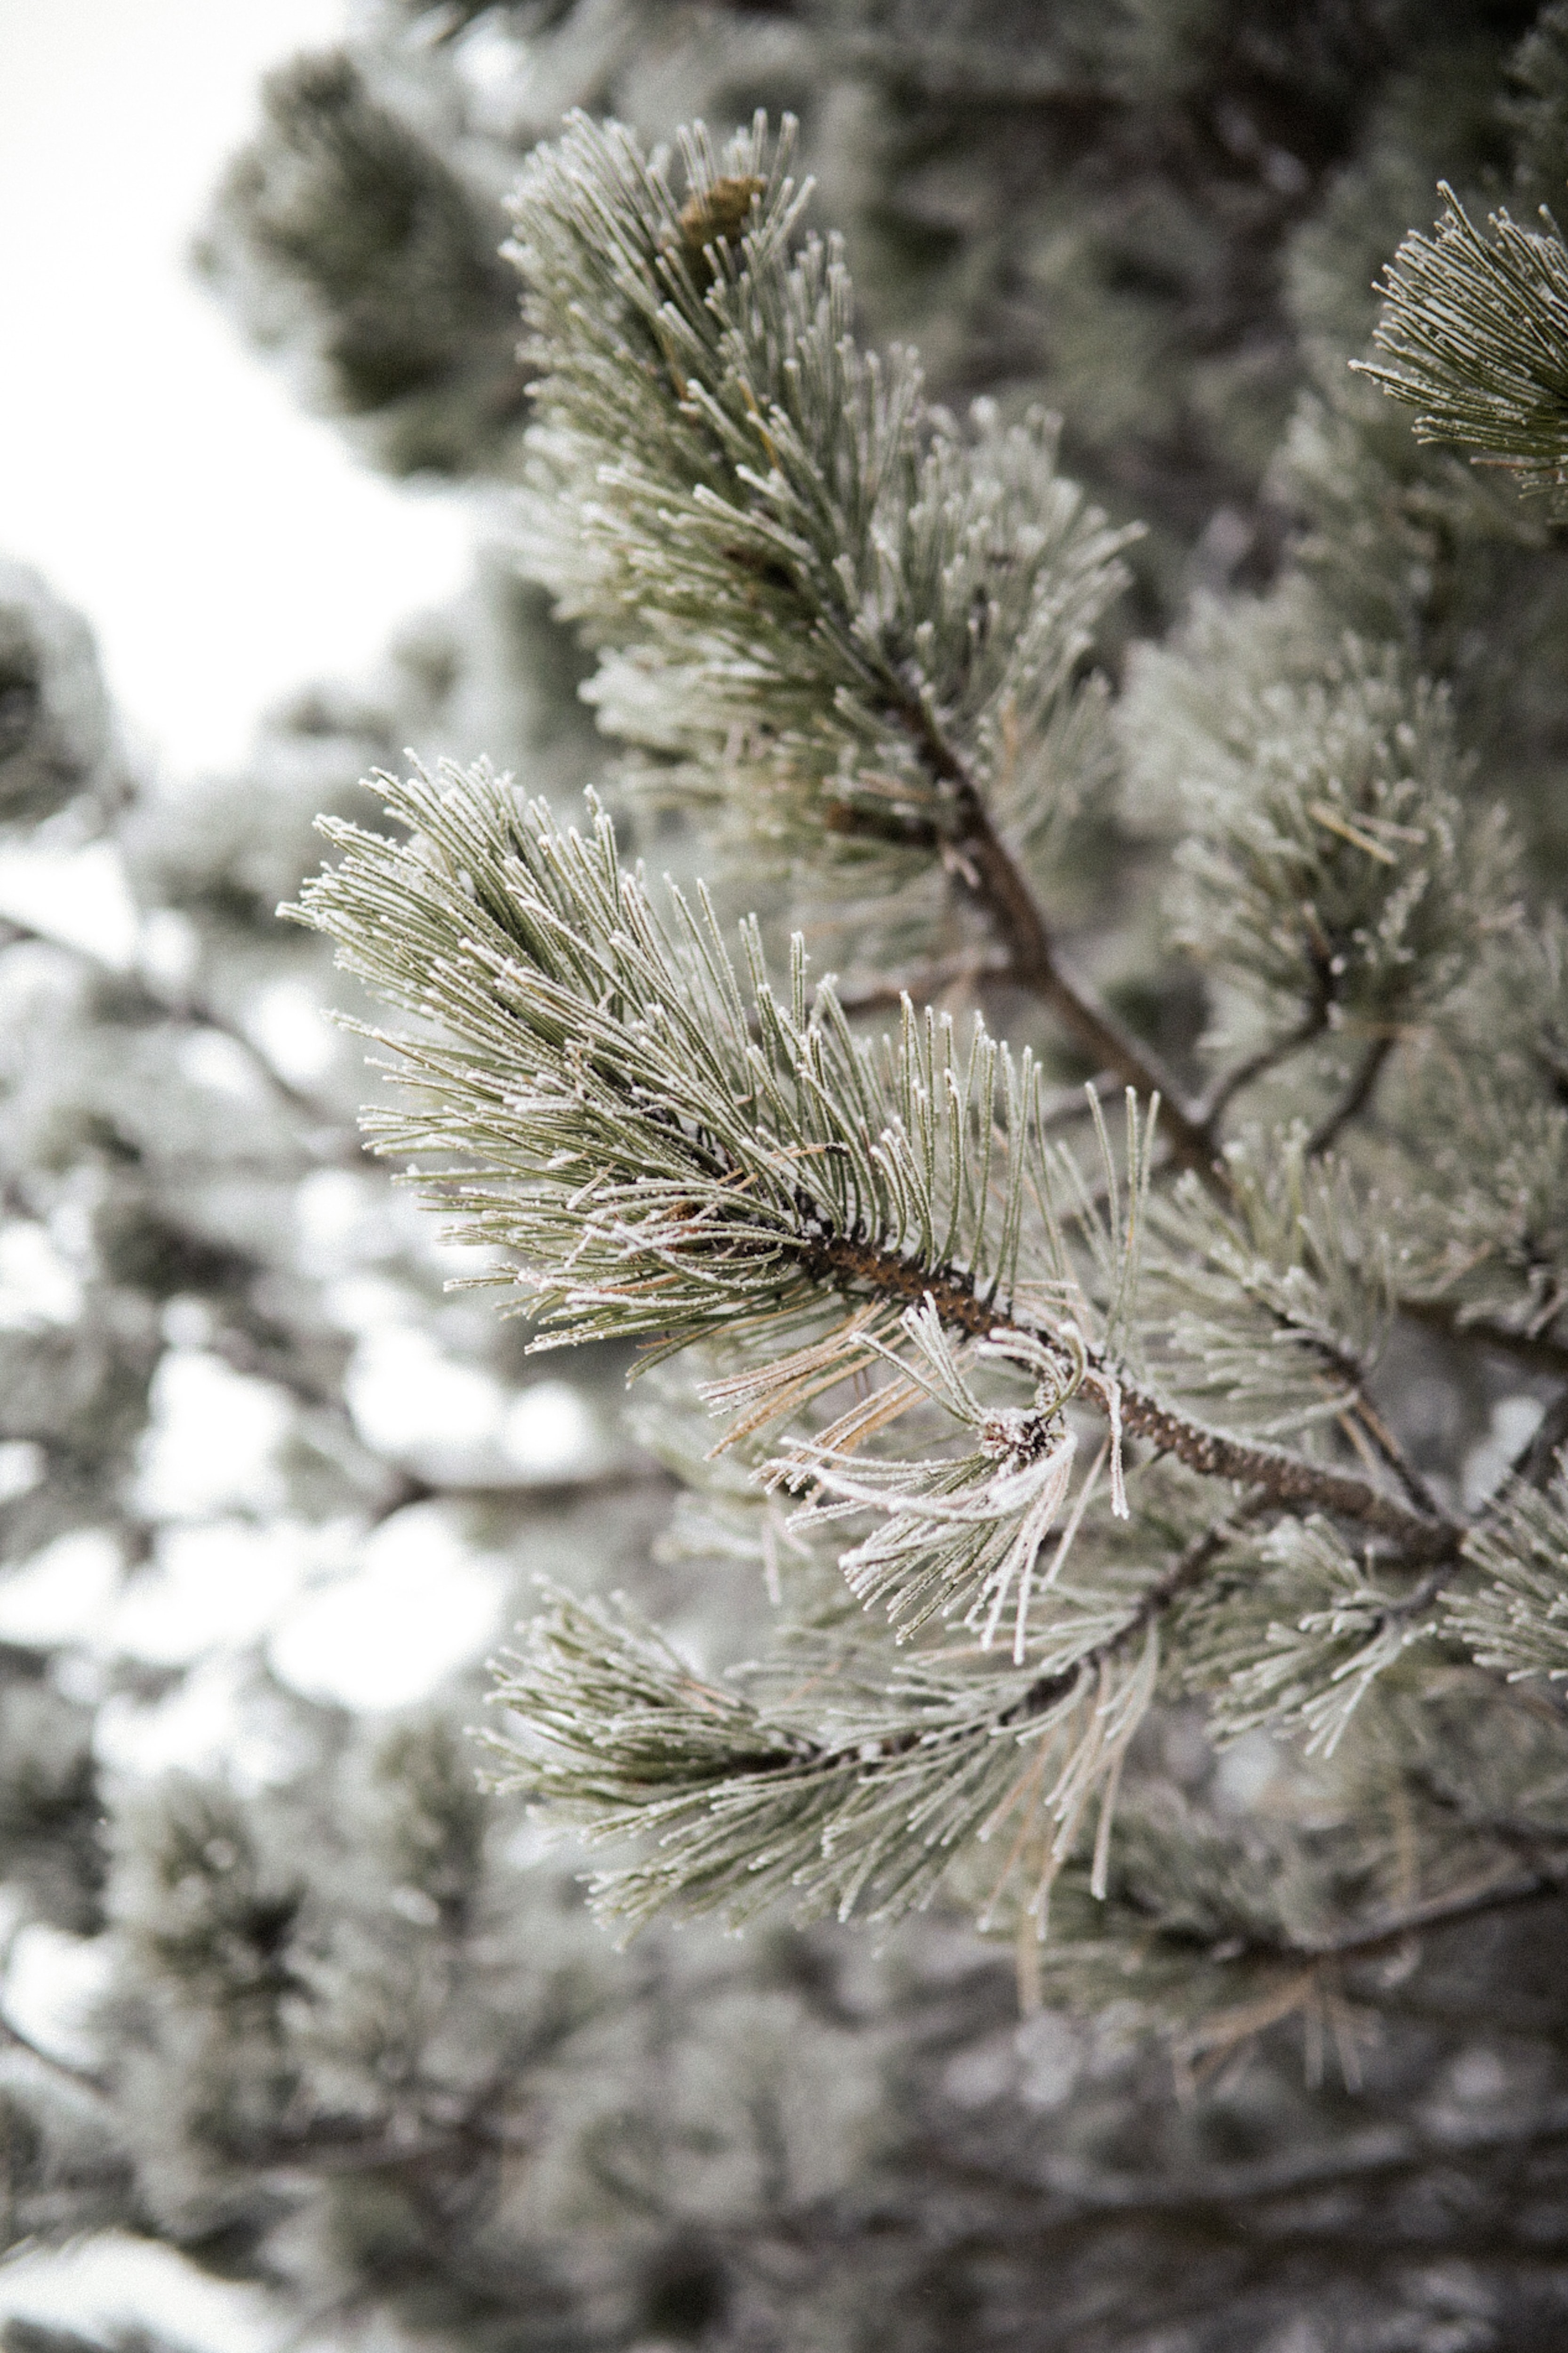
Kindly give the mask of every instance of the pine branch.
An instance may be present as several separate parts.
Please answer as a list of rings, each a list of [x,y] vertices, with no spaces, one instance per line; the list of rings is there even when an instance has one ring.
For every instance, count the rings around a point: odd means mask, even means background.
[[[489,1739],[505,1767],[499,1787],[521,1791],[598,1842],[641,1840],[644,1860],[595,1879],[597,1907],[633,1930],[672,1903],[688,1911],[715,1910],[735,1926],[784,1897],[806,1918],[828,1910],[887,1921],[930,1902],[960,1847],[1022,1821],[995,1894],[1016,1869],[1027,1832],[1042,1828],[1047,1853],[1028,1908],[1039,1912],[1091,1802],[1103,1800],[1094,1875],[1099,1889],[1120,1763],[1152,1700],[1159,1658],[1152,1628],[1166,1601],[1157,1598],[1063,1672],[1042,1678],[974,1673],[972,1647],[858,1678],[841,1653],[823,1662],[838,1730],[826,1738],[802,1730],[789,1699],[816,1693],[820,1680],[786,1656],[771,1679],[795,1687],[769,1713],[728,1686],[700,1679],[647,1627],[559,1593],[546,1593],[550,1607],[528,1627],[524,1650],[503,1658],[495,1700],[513,1712],[518,1730]],[[1196,1576],[1225,1540],[1221,1532],[1209,1550],[1183,1556],[1183,1576]]]
[[[1560,1471],[1546,1494],[1515,1478],[1508,1482],[1463,1543],[1464,1560],[1484,1581],[1455,1597],[1447,1614],[1446,1628],[1479,1665],[1506,1676],[1510,1682],[1538,1674],[1559,1685],[1568,1679],[1568,1592],[1564,1589],[1563,1565],[1568,1559],[1568,1475]]]
[[[1013,1832],[989,1914],[1032,1842],[1040,1875],[1023,1909],[1043,1920],[1046,1898],[1093,1797],[1102,1803],[1090,1892],[1106,1894],[1107,1832],[1122,1757],[1155,1689],[1158,1623],[1195,1588],[1268,1504],[1256,1494],[1197,1535],[1096,1641],[1073,1642],[1069,1623],[1058,1631],[1064,1662],[1038,1674],[972,1676],[974,1650],[942,1650],[890,1672],[840,1648],[784,1657],[769,1678],[784,1697],[770,1709],[695,1674],[649,1629],[558,1593],[504,1665],[496,1701],[514,1712],[518,1730],[489,1741],[506,1765],[502,1782],[584,1831],[591,1841],[654,1841],[645,1860],[595,1880],[598,1907],[633,1930],[672,1901],[687,1910],[718,1909],[736,1926],[785,1895],[810,1915],[831,1905],[845,1918],[865,1903],[884,1922],[930,1899],[962,1844]],[[1377,1950],[1410,1933],[1530,1893],[1510,1879],[1321,1937],[1249,1933],[1224,1954],[1321,1958]],[[799,1706],[808,1696],[832,1711],[833,1733],[805,1730]]]
[[[1399,655],[1350,639],[1308,680],[1247,675],[1201,688],[1222,703],[1186,753],[1179,795],[1184,835],[1175,853],[1174,936],[1202,967],[1219,973],[1254,1009],[1265,1036],[1220,1089],[1221,1108],[1237,1088],[1330,1030],[1372,1041],[1350,1093],[1322,1124],[1321,1150],[1361,1111],[1393,1040],[1444,1006],[1473,975],[1489,940],[1517,921],[1519,869],[1509,829],[1498,809],[1477,802],[1456,733],[1450,699],[1444,690],[1408,676]]]
[[[808,1723],[698,1679],[649,1635],[561,1603],[535,1632],[504,1694],[521,1712],[521,1777],[540,1800],[587,1811],[593,1835],[652,1837],[647,1856],[602,1882],[601,1903],[633,1926],[671,1901],[745,1916],[778,1899],[887,1918],[933,1894],[956,1851],[1017,1815],[1005,1880],[1026,1852],[1040,1873],[1025,1909],[1038,1915],[1092,1800],[1102,1807],[1092,1877],[1100,1890],[1120,1759],[1156,1688],[1159,1624],[1207,1575],[1253,1514],[1328,1511],[1389,1542],[1402,1567],[1451,1558],[1462,1532],[1351,1471],[1204,1422],[1134,1372],[1128,1359],[1151,1152],[1131,1098],[1124,1181],[1090,1090],[1104,1171],[1101,1202],[1040,1125],[1038,1069],[975,1031],[963,1050],[951,1021],[906,1008],[900,1040],[858,1040],[826,986],[810,1000],[798,942],[786,1001],[773,993],[754,933],[742,933],[751,987],[743,992],[709,909],[671,896],[662,923],[641,881],[620,869],[607,818],[584,840],[483,774],[385,786],[406,844],[334,827],[343,860],[310,887],[307,911],[374,990],[416,1013],[418,1029],[388,1043],[413,1109],[378,1121],[382,1148],[441,1159],[418,1172],[473,1232],[521,1258],[540,1289],[541,1345],[642,1334],[662,1353],[718,1340],[739,1369],[708,1391],[746,1440],[864,1370],[894,1373],[828,1429],[785,1445],[772,1475],[816,1493],[810,1514],[879,1514],[884,1525],[841,1558],[850,1589],[883,1606],[901,1633],[964,1609],[979,1641],[876,1666],[868,1687],[837,1658]],[[1247,1491],[1248,1504],[1131,1592],[1100,1569],[1087,1594],[1053,1589],[1097,1472],[1083,1483],[1048,1570],[1037,1558],[1070,1492],[1075,1400],[1104,1418],[1116,1510],[1124,1437]],[[1375,1674],[1419,1632],[1355,1570],[1348,1615],[1321,1639],[1326,1722],[1340,1723]],[[865,1441],[917,1405],[968,1435],[969,1453],[892,1461]],[[1289,1254],[1312,1240],[1328,1303],[1350,1277],[1334,1202],[1295,1208]],[[1281,1266],[1303,1340],[1321,1350],[1334,1314]],[[1034,1387],[1027,1404],[991,1403],[971,1386],[981,1367]],[[1015,1616],[1011,1666],[986,1655],[1005,1607]]]
[[[547,1612],[529,1626],[525,1650],[504,1659],[495,1698],[517,1714],[518,1734],[491,1741],[509,1767],[500,1785],[568,1811],[595,1841],[653,1840],[647,1860],[595,1882],[598,1906],[635,1926],[661,1908],[716,1909],[735,1926],[784,1896],[806,1912],[836,1908],[845,1917],[868,1896],[874,1917],[889,1918],[930,1898],[959,1843],[978,1832],[1016,1771],[993,1737],[990,1717],[952,1699],[934,1707],[909,1693],[867,1704],[862,1721],[844,1741],[826,1746],[767,1715],[736,1692],[698,1679],[649,1629],[556,1593]]]
[[[1339,1162],[1313,1161],[1306,1137],[1294,1127],[1269,1135],[1246,1134],[1227,1145],[1224,1165],[1227,1196],[1217,1201],[1188,1177],[1151,1199],[1152,1244],[1143,1261],[1144,1356],[1163,1390],[1223,1412],[1227,1424],[1242,1421],[1271,1438],[1336,1420],[1364,1458],[1368,1380],[1383,1352],[1393,1314],[1391,1252],[1383,1223]],[[1428,1507],[1387,1432],[1373,1440],[1419,1509]]]
[[[1174,1410],[1098,1350],[1087,1351],[1089,1365],[1118,1393],[1122,1430],[1205,1476],[1227,1479],[1241,1486],[1259,1489],[1276,1504],[1334,1512],[1396,1542],[1403,1557],[1413,1562],[1451,1553],[1460,1538],[1458,1526],[1413,1511],[1354,1474],[1316,1463],[1280,1448],[1240,1440]],[[819,1270],[848,1294],[915,1302],[929,1297],[949,1328],[977,1339],[999,1332],[1050,1345],[1055,1336],[1047,1325],[1025,1316],[999,1317],[976,1295],[972,1282],[961,1271],[922,1270],[863,1243],[838,1238],[808,1247],[807,1269]]]
[[[1117,534],[1055,476],[1042,424],[1004,433],[982,408],[968,443],[925,400],[909,354],[882,368],[853,345],[850,289],[837,246],[793,240],[805,194],[787,177],[794,126],[771,148],[763,119],[716,155],[700,128],[682,137],[689,195],[683,206],[625,131],[577,119],[560,148],[535,153],[518,198],[516,246],[541,375],[530,564],[607,656],[593,691],[609,728],[684,764],[656,782],[727,809],[752,860],[771,844],[823,870],[837,850],[896,873],[939,864],[985,916],[1004,955],[1002,976],[1042,998],[1097,1066],[1166,1104],[1166,1141],[1182,1165],[1211,1169],[1215,1134],[1192,1118],[1155,1057],[1064,970],[1024,858],[1095,773],[1100,688],[1078,677],[1098,613],[1124,583]]]
[[[1568,250],[1555,222],[1542,207],[1541,230],[1521,228],[1504,212],[1489,217],[1489,239],[1475,226],[1447,183],[1438,184],[1447,206],[1434,237],[1409,234],[1385,273],[1385,306],[1374,340],[1386,361],[1352,363],[1394,397],[1416,409],[1415,430],[1419,439],[1467,442],[1513,471],[1522,491],[1547,492],[1562,488],[1568,454]]]
[[[1447,1555],[1458,1535],[1350,1472],[1210,1427],[1150,1390],[1114,1352],[1131,1262],[1100,1228],[1099,1305],[1068,1266],[1052,1186],[1062,1181],[1037,1129],[1037,1069],[1026,1053],[1017,1064],[977,1026],[967,1058],[959,1058],[951,1024],[907,1013],[902,1041],[876,1052],[851,1038],[830,990],[809,1010],[798,948],[788,1008],[773,997],[752,937],[752,998],[748,1009],[710,915],[670,901],[679,944],[661,929],[643,886],[618,868],[609,820],[598,818],[592,842],[555,832],[542,805],[522,814],[493,779],[448,773],[443,787],[384,780],[393,811],[422,839],[416,853],[342,826],[330,830],[346,856],[307,889],[304,918],[338,936],[345,961],[378,993],[417,1012],[427,1034],[387,1040],[424,1112],[376,1118],[383,1150],[447,1153],[471,1171],[460,1185],[466,1226],[542,1271],[538,1314],[546,1344],[657,1333],[667,1350],[762,1319],[781,1348],[792,1329],[820,1338],[833,1301],[887,1321],[928,1301],[946,1328],[971,1340],[1007,1339],[1050,1358],[1081,1351],[1085,1393],[1124,1430],[1203,1474],[1260,1489],[1280,1504],[1336,1512],[1394,1541],[1412,1561]],[[847,1326],[835,1379],[878,1361],[877,1330]],[[1019,1293],[1032,1280],[1075,1302],[1058,1320],[1026,1313]],[[1027,1228],[1036,1264],[1021,1258]]]
[[[1404,1662],[1414,1646],[1430,1641],[1443,1630],[1430,1613],[1458,1563],[1441,1558],[1404,1593],[1390,1591],[1325,1517],[1282,1519],[1264,1533],[1250,1555],[1237,1553],[1226,1576],[1197,1595],[1181,1619],[1182,1671],[1189,1691],[1209,1694],[1212,1735],[1226,1742],[1258,1729],[1301,1739],[1307,1756],[1331,1757],[1372,1689]]]
[[[1462,1062],[1429,1066],[1403,1111],[1407,1145],[1400,1288],[1407,1313],[1460,1340],[1495,1346],[1559,1379],[1568,1371],[1568,1349],[1559,1330],[1568,1295],[1568,1117],[1552,1067],[1558,977],[1555,956],[1510,956],[1497,976],[1497,1007],[1529,1008],[1523,1037],[1498,1031],[1495,1015],[1476,1029],[1477,1044]],[[1440,1140],[1433,1152],[1425,1144],[1436,1126]]]
[[[910,697],[902,706],[907,723],[933,778],[953,787],[958,815],[952,835],[940,842],[946,864],[988,916],[1006,957],[999,976],[1037,996],[1053,1010],[1068,1032],[1097,1065],[1141,1094],[1159,1096],[1163,1108],[1163,1132],[1178,1164],[1213,1180],[1219,1146],[1215,1120],[1201,1118],[1185,1106],[1181,1092],[1150,1049],[1135,1038],[1063,969],[1037,896],[997,832],[972,775],[924,703]]]
[[[1515,1873],[1472,1888],[1452,1891],[1318,1937],[1289,1937],[1272,1943],[1253,1942],[1247,1949],[1315,1960],[1372,1958],[1415,1935],[1561,1895],[1568,1880],[1567,1858],[1560,1870]]]

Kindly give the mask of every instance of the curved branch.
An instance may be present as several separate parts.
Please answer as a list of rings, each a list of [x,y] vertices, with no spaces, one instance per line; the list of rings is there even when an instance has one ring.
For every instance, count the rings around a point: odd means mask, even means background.
[[[1255,1493],[1192,1541],[1163,1577],[1151,1586],[1113,1634],[1081,1656],[1071,1667],[1039,1678],[1019,1701],[998,1718],[999,1726],[1027,1720],[1047,1711],[1068,1694],[1075,1682],[1121,1655],[1186,1591],[1198,1583],[1239,1530],[1265,1508],[1266,1498]]]
[[[1364,1109],[1371,1097],[1386,1060],[1395,1041],[1393,1031],[1385,1031],[1372,1039],[1347,1092],[1337,1105],[1321,1121],[1307,1145],[1308,1156],[1317,1156],[1329,1148],[1348,1124]]]
[[[1253,1944],[1248,1950],[1275,1952],[1283,1957],[1313,1959],[1370,1957],[1415,1934],[1563,1894],[1568,1877],[1567,1861],[1560,1869],[1511,1873],[1508,1878],[1431,1898],[1371,1922],[1319,1938],[1297,1937],[1271,1945]]]
[[[1089,1349],[1089,1365],[1119,1394],[1121,1428],[1201,1474],[1261,1489],[1268,1500],[1287,1506],[1306,1505],[1341,1515],[1394,1540],[1409,1562],[1440,1560],[1456,1552],[1463,1533],[1457,1523],[1427,1516],[1381,1491],[1362,1476],[1310,1461],[1272,1444],[1246,1440],[1200,1423],[1168,1405],[1102,1355]],[[944,1324],[972,1338],[984,1338],[997,1329],[1012,1330],[1041,1345],[1054,1345],[1052,1333],[1016,1314],[1004,1318],[978,1297],[967,1277],[953,1270],[929,1271],[864,1241],[837,1236],[813,1242],[802,1254],[809,1271],[846,1291],[869,1291],[915,1305],[930,1296]]]
[[[1352,1421],[1367,1434],[1378,1456],[1397,1479],[1414,1507],[1434,1517],[1442,1517],[1442,1507],[1428,1481],[1410,1461],[1399,1440],[1359,1385],[1348,1410]]]
[[[1328,1005],[1326,999],[1318,1003],[1300,1023],[1281,1038],[1252,1053],[1218,1079],[1198,1105],[1193,1106],[1193,1116],[1207,1129],[1212,1129],[1236,1095],[1325,1032],[1328,1025]]]
[[[998,975],[1028,990],[1050,1007],[1070,1036],[1103,1069],[1143,1094],[1159,1092],[1164,1109],[1162,1130],[1176,1161],[1223,1189],[1214,1124],[1197,1118],[1158,1057],[1062,968],[1043,913],[1020,867],[998,834],[972,771],[917,692],[892,681],[891,705],[933,778],[952,791],[957,822],[935,842],[950,870],[988,915],[1007,958]]]

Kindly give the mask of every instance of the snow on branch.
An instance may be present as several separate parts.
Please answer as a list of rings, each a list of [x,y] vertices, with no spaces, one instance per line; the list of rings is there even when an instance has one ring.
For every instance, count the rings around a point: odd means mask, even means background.
[[[1417,1554],[1448,1546],[1446,1527],[1356,1474],[1198,1422],[1141,1381],[1125,1349],[1134,1331],[1150,1128],[1130,1099],[1124,1192],[1097,1106],[1104,1170],[1099,1195],[1037,1120],[1038,1067],[974,1027],[965,1044],[948,1018],[906,1007],[900,1036],[873,1044],[853,1036],[826,982],[811,997],[798,939],[786,998],[770,985],[754,926],[743,926],[744,988],[704,898],[695,908],[672,889],[662,918],[641,878],[623,871],[603,812],[586,839],[485,773],[445,772],[441,782],[383,780],[391,812],[415,837],[406,846],[336,823],[326,829],[345,855],[306,889],[304,917],[338,938],[345,965],[421,1025],[387,1043],[412,1107],[371,1116],[380,1148],[414,1157],[470,1237],[498,1246],[534,1289],[543,1345],[602,1337],[656,1336],[664,1353],[702,1339],[747,1340],[773,1364],[781,1407],[795,1402],[803,1368],[795,1350],[829,1345],[838,1379],[877,1366],[906,1308],[928,1303],[938,1323],[962,1338],[1082,1360],[1078,1384],[1121,1436],[1142,1436],[1202,1474],[1258,1484],[1281,1500],[1344,1512]]]
[[[534,153],[515,201],[517,260],[539,378],[527,563],[604,653],[592,694],[609,730],[681,765],[664,783],[722,804],[751,846],[919,867],[943,845],[961,859],[981,800],[1025,849],[1104,771],[1103,689],[1080,675],[1100,614],[1126,581],[1118,552],[1125,543],[1053,469],[1054,430],[1041,417],[1007,427],[983,404],[965,431],[927,403],[912,353],[868,354],[854,339],[852,291],[837,242],[796,234],[809,191],[792,180],[793,124],[771,140],[763,117],[717,150],[700,126],[682,134],[683,200],[662,157],[647,161],[629,132],[576,118],[560,144]]]
[[[952,893],[984,921],[1001,953],[996,973],[1044,998],[1096,1066],[1166,1103],[1166,1140],[1184,1164],[1207,1169],[1215,1150],[1148,1050],[1064,969],[1040,894],[1042,878],[1080,806],[1107,806],[1111,770],[1104,682],[1089,668],[1098,620],[1128,578],[1120,555],[1133,533],[1112,529],[1055,470],[1055,424],[1038,413],[1007,425],[983,401],[963,426],[927,401],[911,353],[867,353],[854,338],[852,288],[837,242],[796,234],[808,193],[791,179],[792,124],[772,140],[761,117],[718,150],[700,124],[680,135],[685,195],[626,129],[574,118],[564,140],[532,155],[517,195],[515,244],[537,376],[522,560],[601,657],[586,692],[606,730],[635,748],[633,780],[698,806],[730,858],[810,874],[815,898],[836,889],[867,973],[930,955],[931,923]]]
[[[1026,1909],[1042,1922],[1048,1892],[1097,1797],[1102,1823],[1095,1872],[1100,1880],[1121,1763],[1152,1697],[1160,1656],[1152,1620],[1074,1671],[1044,1679],[975,1673],[973,1656],[937,1654],[858,1677],[840,1649],[835,1659],[836,1713],[804,1728],[799,1695],[822,1679],[793,1656],[795,1697],[758,1701],[700,1676],[622,1606],[611,1609],[550,1590],[519,1651],[503,1659],[495,1696],[512,1722],[489,1742],[503,1762],[500,1787],[515,1789],[595,1843],[640,1841],[639,1859],[596,1875],[595,1907],[631,1934],[663,1908],[715,1912],[737,1927],[783,1898],[804,1918],[831,1911],[886,1922],[931,1901],[961,1848],[1007,1836],[997,1895],[1029,1853]]]
[[[1467,1538],[1464,1555],[1479,1577],[1456,1592],[1447,1613],[1447,1627],[1482,1665],[1502,1672],[1512,1681],[1539,1674],[1557,1683],[1568,1678],[1568,1484],[1561,1472],[1548,1493],[1511,1481],[1485,1519]]]

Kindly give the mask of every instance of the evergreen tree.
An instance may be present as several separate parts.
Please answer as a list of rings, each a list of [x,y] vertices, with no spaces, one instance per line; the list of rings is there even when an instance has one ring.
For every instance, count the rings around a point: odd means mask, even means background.
[[[1568,2304],[1559,1952],[1564,1886],[1564,1040],[1562,546],[1565,11],[1368,8],[382,7],[349,53],[286,70],[202,241],[208,275],[383,464],[495,484],[497,548],[461,608],[413,628],[372,691],[313,690],[269,723],[248,776],[160,800],[124,776],[79,627],[28,577],[5,578],[0,786],[7,824],[116,841],[144,916],[139,964],[115,972],[13,927],[5,1099],[7,1556],[19,1564],[0,1781],[13,1937],[80,1937],[109,1968],[93,2025],[66,2052],[13,2020],[5,2087],[13,2238],[130,2229],[276,2292],[305,2339],[491,2347],[1548,2347]],[[508,1588],[525,1620],[489,1719],[494,1791],[475,1787],[473,1665],[399,1718],[321,1703],[262,1602],[225,1664],[128,1613],[190,1604],[195,1575],[268,1577],[268,1542],[345,1583],[401,1545]],[[290,1008],[401,1008],[374,1138],[442,1213],[393,1190],[354,1141],[358,1047],[289,1064]],[[193,1382],[273,1430],[265,1475],[194,1505],[160,1465]],[[26,1595],[100,1564],[131,1579],[106,1637],[26,1636]],[[389,1348],[413,1378],[467,1376],[465,1432],[378,1426],[367,1370]],[[204,1686],[233,1708],[228,1768],[150,1777],[137,1756]],[[531,1453],[529,1415],[567,1397],[577,1452]],[[353,822],[375,768],[394,830]],[[13,2323],[16,2353],[89,2341]],[[441,1289],[454,1269],[522,1320]],[[336,861],[307,881],[324,808]],[[630,1369],[635,1434],[608,1435]]]

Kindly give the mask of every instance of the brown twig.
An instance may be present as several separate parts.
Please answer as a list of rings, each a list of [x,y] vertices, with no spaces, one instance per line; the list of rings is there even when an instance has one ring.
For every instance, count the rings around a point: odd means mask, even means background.
[[[1320,1937],[1294,1937],[1273,1943],[1253,1943],[1247,1949],[1310,1959],[1370,1957],[1415,1934],[1561,1894],[1568,1879],[1568,1862],[1556,1871],[1536,1870],[1424,1900],[1393,1914]]]
[[[1204,1476],[1229,1479],[1286,1506],[1308,1505],[1348,1518],[1394,1541],[1410,1563],[1447,1558],[1456,1551],[1462,1533],[1456,1523],[1418,1513],[1357,1474],[1316,1463],[1272,1444],[1244,1440],[1198,1422],[1168,1405],[1096,1351],[1089,1350],[1089,1366],[1118,1393],[1122,1428]],[[808,1271],[850,1293],[870,1291],[917,1306],[929,1296],[944,1324],[970,1337],[983,1339],[1000,1327],[1049,1347],[1056,1345],[1052,1332],[1016,1314],[1001,1314],[976,1294],[970,1278],[956,1270],[928,1270],[868,1242],[837,1235],[807,1245],[802,1252]]]
[[[1394,1031],[1385,1030],[1371,1040],[1347,1092],[1337,1105],[1322,1120],[1308,1142],[1308,1156],[1316,1156],[1328,1150],[1347,1124],[1365,1108],[1395,1039]]]
[[[952,795],[952,828],[932,839],[952,872],[988,916],[1006,958],[999,976],[1029,991],[1047,1005],[1095,1065],[1145,1095],[1160,1093],[1166,1142],[1177,1161],[1223,1189],[1225,1178],[1216,1171],[1217,1144],[1214,1128],[1194,1117],[1182,1091],[1151,1050],[1065,971],[1056,952],[1043,912],[1014,857],[999,836],[971,770],[920,694],[901,681],[889,680],[891,705],[933,779]]]
[[[1399,1481],[1415,1508],[1433,1517],[1442,1517],[1442,1507],[1428,1482],[1409,1460],[1404,1449],[1371,1401],[1359,1389],[1349,1410],[1366,1433],[1383,1461]]]
[[[1265,1499],[1255,1494],[1201,1534],[1185,1547],[1169,1569],[1144,1594],[1118,1629],[1068,1668],[1038,1679],[1017,1703],[998,1719],[1000,1725],[1022,1722],[1044,1713],[1068,1694],[1075,1683],[1124,1652],[1185,1592],[1199,1582],[1234,1537],[1264,1506]]]
[[[1223,1074],[1194,1110],[1194,1117],[1211,1130],[1237,1094],[1326,1031],[1328,1018],[1327,1001],[1318,1003],[1300,1023],[1282,1038],[1260,1049]]]

